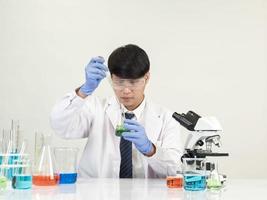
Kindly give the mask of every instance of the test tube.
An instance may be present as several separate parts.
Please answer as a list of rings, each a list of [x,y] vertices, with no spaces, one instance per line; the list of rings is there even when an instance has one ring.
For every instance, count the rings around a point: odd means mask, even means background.
[[[11,120],[11,138],[10,136],[12,143],[12,148],[11,153],[18,153],[19,139],[21,132],[20,134],[20,129],[19,120]]]

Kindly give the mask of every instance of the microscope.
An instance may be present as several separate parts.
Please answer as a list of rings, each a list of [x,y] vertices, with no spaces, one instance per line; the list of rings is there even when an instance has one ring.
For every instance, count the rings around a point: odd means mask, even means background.
[[[173,113],[172,117],[188,130],[190,131],[185,143],[184,153],[181,159],[182,163],[184,158],[199,158],[214,157],[229,156],[229,153],[213,152],[213,147],[221,147],[221,137],[220,133],[222,132],[222,128],[218,120],[214,117],[202,117],[191,110],[186,113],[179,114],[175,112]],[[212,171],[215,170],[215,163],[213,162],[206,161],[204,166],[199,162],[199,169],[205,169],[210,175]],[[227,176],[219,174],[221,185],[225,182]]]

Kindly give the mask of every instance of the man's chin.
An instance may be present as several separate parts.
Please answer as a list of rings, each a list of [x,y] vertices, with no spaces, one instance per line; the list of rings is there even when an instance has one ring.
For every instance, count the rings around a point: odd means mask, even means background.
[[[133,107],[133,103],[129,101],[124,101],[120,102],[124,105],[124,107],[128,108],[132,108]]]

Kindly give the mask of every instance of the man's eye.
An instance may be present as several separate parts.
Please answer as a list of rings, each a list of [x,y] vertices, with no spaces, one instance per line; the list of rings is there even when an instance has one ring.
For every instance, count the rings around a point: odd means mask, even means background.
[[[130,84],[136,84],[138,82],[135,80],[130,80]]]

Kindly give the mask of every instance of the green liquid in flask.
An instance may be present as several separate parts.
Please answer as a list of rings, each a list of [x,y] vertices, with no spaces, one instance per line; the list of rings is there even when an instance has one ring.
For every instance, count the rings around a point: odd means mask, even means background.
[[[125,129],[123,125],[117,125],[115,132],[115,135],[119,137],[121,137],[122,133],[127,131],[127,129]]]

